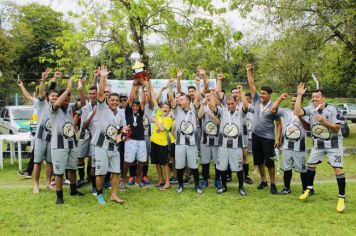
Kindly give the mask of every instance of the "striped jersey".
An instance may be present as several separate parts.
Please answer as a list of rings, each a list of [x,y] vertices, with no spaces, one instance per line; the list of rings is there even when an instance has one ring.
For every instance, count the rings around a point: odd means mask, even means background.
[[[243,131],[242,122],[244,118],[247,115],[243,112],[242,108],[242,104],[241,102],[234,112],[230,112],[227,107],[221,110],[220,111],[221,115],[221,119],[219,131],[219,145],[223,147],[230,148],[242,148],[245,146],[244,143],[242,136]]]
[[[70,103],[66,109],[60,108],[56,110],[53,109],[53,106],[51,106],[51,112],[50,117],[52,124],[51,148],[60,149],[74,149],[77,145],[77,141],[75,135],[73,123],[73,117],[74,113],[77,109],[76,103]]]
[[[252,140],[252,136],[253,122],[254,112],[254,108],[250,103],[249,106],[248,111],[244,120],[245,120],[245,122],[248,138],[250,140]]]
[[[34,102],[34,106],[35,106],[38,112],[38,124],[36,130],[35,137],[48,142],[51,140],[51,134],[52,124],[50,118],[50,109],[51,109],[50,105],[47,100],[39,98],[36,98]]]
[[[116,142],[117,135],[118,135],[121,128],[125,125],[123,113],[118,110],[114,112],[110,109],[105,99],[103,102],[97,101],[97,112],[95,116],[95,131],[92,138],[92,143],[93,145],[110,151],[119,150],[119,146]]]
[[[338,133],[333,133],[332,131],[322,124],[315,120],[315,115],[321,115],[325,117],[329,121],[335,124],[340,124],[340,120],[337,119],[337,110],[335,106],[329,104],[325,104],[325,108],[318,110],[312,105],[303,108],[306,116],[309,116],[311,133],[313,144],[313,148],[320,149],[324,149],[337,148],[342,147],[342,142],[343,138],[341,133],[341,129]]]
[[[176,144],[177,145],[196,145],[197,125],[197,108],[194,107],[196,106],[190,106],[190,109],[187,111],[182,110],[178,105],[175,109],[174,107],[175,124]]]
[[[153,106],[148,103],[146,103],[144,110],[143,120],[144,132],[144,136],[151,136],[152,134],[152,129],[153,125],[152,120],[152,115],[154,111]]]
[[[286,150],[289,150],[302,152],[306,151],[306,132],[302,125],[302,124],[298,117],[294,114],[292,110],[284,108],[279,108],[278,111],[279,114],[282,118],[282,148]]]
[[[87,102],[85,106],[81,108],[81,123],[80,128],[81,126],[80,132],[79,141],[82,139],[87,140],[91,138],[93,134],[90,131],[90,127],[86,128],[83,127],[84,122],[88,119],[89,115],[91,115],[93,111],[93,110],[96,106],[96,103],[93,104],[89,102]]]
[[[210,110],[208,106],[204,106],[204,116],[202,119],[202,127],[201,144],[204,144],[210,146],[218,146],[218,142],[219,126],[215,124],[212,118],[210,118],[209,114],[212,113],[219,119],[220,119],[220,114],[218,109],[216,113],[215,113],[211,110]]]

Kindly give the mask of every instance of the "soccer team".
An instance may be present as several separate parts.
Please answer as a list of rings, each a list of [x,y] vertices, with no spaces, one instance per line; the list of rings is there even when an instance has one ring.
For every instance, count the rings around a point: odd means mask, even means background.
[[[56,191],[57,198],[56,204],[64,204],[63,184],[66,177],[70,182],[70,196],[84,196],[78,191],[77,170],[80,177],[79,185],[84,183],[84,159],[88,157],[87,172],[92,182],[92,193],[96,195],[99,204],[106,204],[103,192],[104,188],[111,187],[110,200],[119,203],[124,203],[118,192],[127,190],[127,184],[143,188],[149,183],[148,174],[148,165],[149,161],[156,166],[158,181],[155,185],[161,191],[169,190],[172,183],[178,183],[177,193],[183,192],[184,186],[193,174],[196,193],[201,194],[209,186],[210,164],[214,164],[215,176],[214,185],[218,194],[222,194],[228,190],[227,184],[231,179],[231,172],[237,172],[238,191],[241,196],[247,196],[244,184],[254,184],[249,175],[248,153],[252,153],[255,171],[259,170],[261,181],[257,187],[260,191],[268,186],[266,170],[268,170],[271,194],[291,194],[292,168],[299,173],[302,185],[302,193],[298,199],[305,200],[311,195],[315,194],[313,186],[317,165],[321,163],[325,153],[328,157],[330,166],[334,169],[339,191],[339,197],[336,210],[342,213],[345,209],[345,175],[343,169],[343,154],[342,137],[336,107],[326,103],[323,90],[312,91],[311,105],[302,107],[303,97],[306,90],[303,83],[299,84],[295,95],[281,94],[275,102],[271,101],[272,87],[262,86],[258,93],[255,83],[252,64],[247,64],[246,69],[250,93],[245,93],[241,84],[231,90],[231,96],[227,97],[222,87],[223,74],[217,75],[216,88],[208,89],[208,81],[203,68],[198,67],[195,86],[189,86],[187,94],[183,93],[180,81],[183,75],[183,70],[178,70],[176,79],[170,79],[168,84],[155,94],[152,87],[149,74],[142,80],[133,80],[132,88],[128,96],[116,94],[107,85],[108,67],[102,66],[94,72],[94,82],[86,94],[82,79],[78,81],[79,100],[71,102],[72,79],[68,80],[66,88],[56,91],[57,81],[61,76],[61,72],[55,72],[48,89],[45,88],[49,70],[42,73],[38,95],[36,98],[31,97],[20,80],[18,84],[24,95],[34,103],[38,116],[34,145],[33,193],[40,193],[39,181],[42,162],[46,162],[46,187]],[[282,163],[284,186],[282,190],[278,192],[275,182],[276,169],[274,164],[279,147],[282,151]],[[307,130],[311,132],[312,146],[308,161],[306,144]],[[161,102],[161,93],[168,88],[167,100]],[[284,99],[290,103],[290,108],[279,108]],[[201,164],[202,181],[200,181],[199,164]],[[177,94],[172,90],[175,82],[177,87]],[[55,184],[50,183],[54,174]],[[202,80],[204,85],[202,91],[200,85]],[[77,141],[76,128],[79,134]]]

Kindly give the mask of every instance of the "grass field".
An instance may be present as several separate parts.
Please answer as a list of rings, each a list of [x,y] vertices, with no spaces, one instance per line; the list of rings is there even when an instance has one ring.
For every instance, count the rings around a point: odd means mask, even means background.
[[[143,190],[131,186],[127,192],[120,195],[127,201],[124,205],[119,205],[109,202],[104,206],[98,205],[94,196],[90,195],[90,187],[86,186],[81,189],[86,193],[86,197],[69,197],[68,186],[65,187],[65,203],[62,207],[55,205],[55,193],[43,190],[37,195],[32,195],[32,180],[23,179],[16,175],[16,165],[11,166],[8,160],[5,161],[5,169],[0,171],[0,235],[95,235],[227,235],[355,235],[356,229],[356,202],[355,198],[356,190],[356,155],[345,157],[345,168],[347,175],[347,208],[345,213],[341,214],[336,212],[337,194],[337,185],[331,169],[325,162],[317,169],[316,184],[316,194],[306,202],[299,201],[300,185],[299,177],[295,172],[293,178],[292,194],[288,196],[271,195],[267,189],[260,191],[256,189],[256,184],[246,187],[248,197],[241,197],[237,192],[235,176],[229,187],[229,191],[222,195],[217,195],[214,188],[210,185],[203,195],[198,195],[193,192],[193,185],[188,185],[183,193],[178,195],[175,191],[175,187],[165,192],[160,192],[154,186]],[[282,187],[282,176],[278,176],[278,190]],[[150,172],[154,176],[155,172],[151,165]],[[256,183],[260,178],[254,176]]]

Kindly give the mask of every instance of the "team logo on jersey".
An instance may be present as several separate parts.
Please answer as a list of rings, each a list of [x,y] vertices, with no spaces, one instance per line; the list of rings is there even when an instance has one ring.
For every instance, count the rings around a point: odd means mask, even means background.
[[[148,126],[149,124],[149,119],[147,115],[144,115],[143,118],[143,126]]]
[[[74,137],[74,128],[72,123],[68,122],[66,122],[63,126],[62,128],[63,136],[66,138],[70,139]]]
[[[237,125],[232,123],[227,123],[229,124],[226,124],[223,130],[223,132],[224,136],[230,138],[234,138],[238,137],[239,133],[239,129]]]
[[[192,135],[194,130],[194,127],[192,123],[188,121],[182,121],[180,126],[180,130],[183,134],[188,135]]]
[[[293,124],[289,124],[286,128],[285,135],[286,138],[292,140],[299,140],[301,136],[302,133],[299,127]]]
[[[249,131],[253,130],[252,129],[252,120],[250,118],[246,118],[246,122],[245,120],[247,129]]]
[[[105,133],[105,137],[110,140],[114,142],[116,142],[116,139],[118,134],[118,130],[115,126],[111,125],[109,125],[106,129]]]
[[[329,140],[331,136],[331,133],[329,129],[323,125],[317,124],[311,128],[311,129],[313,137],[318,138],[325,140]]]
[[[205,125],[205,130],[206,134],[213,136],[217,136],[218,132],[218,128],[216,124],[214,122],[210,121],[208,121]]]
[[[44,127],[46,131],[51,131],[52,127],[52,123],[51,123],[50,119],[47,119],[45,122]]]

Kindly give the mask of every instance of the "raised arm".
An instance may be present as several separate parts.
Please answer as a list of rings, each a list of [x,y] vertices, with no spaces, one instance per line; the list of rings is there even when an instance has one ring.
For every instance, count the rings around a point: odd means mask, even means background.
[[[278,99],[274,102],[271,108],[271,112],[274,113],[276,113],[278,109],[278,108],[282,102],[283,101],[289,98],[289,97],[288,93],[282,93]]]
[[[134,100],[135,100],[138,88],[138,84],[136,80],[133,80],[132,88],[131,89],[128,99],[128,104],[131,108],[132,105]]]
[[[175,80],[171,79],[169,81],[169,91],[168,93],[169,97],[169,101],[172,107],[172,108],[176,108],[176,102],[174,98],[173,87],[174,81]]]
[[[80,102],[79,100],[76,104],[76,108],[79,109],[84,106],[86,105],[86,99],[84,89],[84,85],[83,87],[84,80],[80,79],[78,79],[78,86],[77,88],[79,92],[80,98]]]
[[[297,87],[297,98],[294,106],[294,110],[293,111],[295,115],[300,116],[304,116],[304,110],[302,108],[302,98],[306,90],[304,83],[299,83]]]
[[[103,102],[105,99],[105,92],[104,94],[106,83],[107,85],[107,77],[109,73],[109,72],[106,66],[104,65],[103,64],[100,68],[98,73],[100,74],[99,90],[98,99],[99,102]]]
[[[205,112],[204,110],[207,104],[207,101],[205,97],[202,101],[201,105],[198,112],[198,118],[201,119],[204,117],[205,113]]]
[[[282,125],[281,120],[276,120],[275,123],[275,129],[276,135],[274,147],[276,148],[280,148],[281,143],[282,131]]]
[[[50,70],[48,67],[45,72],[42,72],[40,81],[39,92],[39,97],[42,99],[46,98],[45,97],[45,84],[48,77],[49,72],[50,74]]]
[[[216,91],[218,96],[219,100],[222,100],[224,96],[224,95],[222,91],[222,82],[224,78],[224,75],[222,74],[218,74],[217,77]]]
[[[182,93],[181,85],[181,81],[180,80],[182,79],[183,75],[183,70],[181,67],[177,72],[177,89],[178,93]]]
[[[241,85],[237,85],[237,89],[240,91],[240,95],[242,103],[243,104],[242,109],[244,113],[247,113],[248,109],[248,105],[249,105],[246,98],[245,94],[243,90],[243,86]]]
[[[142,111],[144,111],[146,103],[147,103],[147,101],[144,88],[144,87],[148,88],[145,86],[141,86],[141,90],[142,90],[141,94],[141,98],[140,105]],[[147,93],[150,93],[149,89],[148,91],[147,89]]]
[[[72,78],[70,78],[69,80],[68,78],[67,87],[66,89],[62,94],[56,101],[53,105],[53,110],[58,110],[59,108],[64,102],[68,95],[71,90],[72,86]]]
[[[200,80],[198,77],[195,81],[196,89],[196,91],[194,103],[195,108],[197,108],[197,110],[200,106],[201,95],[200,84]]]
[[[249,85],[252,98],[256,95],[257,91],[255,84],[255,83],[253,75],[253,65],[251,64],[247,64],[246,67],[248,82]]]
[[[54,76],[51,80],[51,82],[48,89],[49,91],[53,90],[57,88],[57,84],[58,78],[59,80],[62,76],[62,72],[58,71],[57,70],[54,74]]]
[[[153,93],[151,93],[152,97],[152,100],[155,100],[155,101],[158,105],[160,103],[160,99],[162,95],[162,92],[169,87],[166,86],[162,86],[158,93],[155,97],[155,99],[153,97]],[[153,91],[153,89],[150,90]],[[152,89],[152,86],[151,87]]]
[[[19,87],[20,88],[23,95],[26,99],[33,103],[35,98],[30,94],[24,86],[22,81],[20,80],[18,80],[17,83]]]
[[[101,78],[100,71],[100,66],[99,68],[93,71],[93,79],[92,86],[95,86],[96,88],[97,84],[97,79],[99,75]]]
[[[88,117],[87,120],[86,119],[83,123],[83,128],[87,128],[85,129],[89,128],[90,124],[91,124],[92,120],[96,114],[97,111],[97,107],[95,107],[92,112]]]

